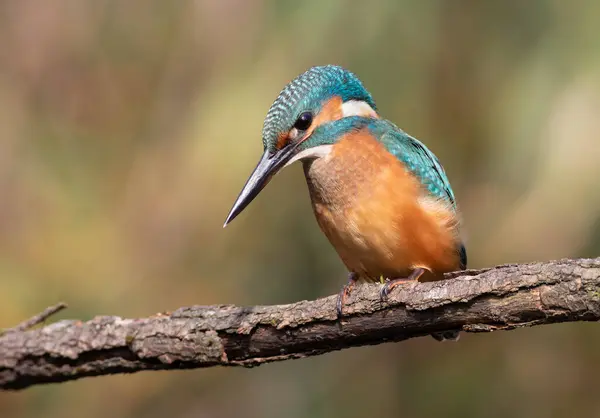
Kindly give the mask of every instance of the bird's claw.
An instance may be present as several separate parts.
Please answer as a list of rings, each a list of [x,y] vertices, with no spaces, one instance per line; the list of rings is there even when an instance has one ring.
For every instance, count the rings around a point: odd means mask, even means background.
[[[408,277],[403,277],[392,279],[387,278],[383,284],[380,289],[380,299],[382,302],[386,300],[393,289],[399,285],[407,282],[413,280],[410,276]]]
[[[354,285],[358,279],[358,274],[351,272],[348,277],[348,281],[346,285],[342,289],[339,293],[336,304],[336,309],[338,318],[341,318],[343,313],[342,311],[345,303],[346,298],[350,293],[354,286]]]
[[[340,318],[342,317],[342,311],[343,303],[345,298],[344,297],[345,287],[338,295],[337,299],[336,308],[337,313],[337,317]]]
[[[390,285],[391,283],[393,283],[388,280],[386,280],[386,282],[381,286],[379,294],[380,294],[380,300],[383,301],[387,298],[391,290]]]
[[[386,279],[386,281],[383,285],[380,290],[380,298],[382,302],[387,298],[389,294],[394,288],[402,283],[418,280],[419,278],[425,271],[423,268],[418,268],[413,270],[410,275],[406,277],[402,277],[391,279]]]

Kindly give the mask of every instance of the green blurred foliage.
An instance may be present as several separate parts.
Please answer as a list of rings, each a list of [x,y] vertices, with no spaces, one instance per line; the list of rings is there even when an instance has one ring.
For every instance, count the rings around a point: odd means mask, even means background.
[[[320,1],[45,1],[1,1],[0,7],[0,327],[9,326],[58,301],[67,301],[71,307],[60,316],[88,319],[98,314],[143,316],[192,304],[275,304],[335,293],[345,281],[345,270],[314,222],[300,167],[287,168],[229,228],[221,229],[225,216],[261,152],[260,131],[266,110],[286,82],[314,64],[337,63],[357,72],[377,100],[381,113],[430,146],[446,167],[463,213],[471,267],[600,254],[600,163],[600,38],[598,34],[600,4],[592,1]],[[600,366],[600,335],[595,324],[570,324],[486,335],[465,335],[458,344],[439,344],[429,338],[350,350],[248,370],[220,369],[101,377],[0,395],[1,417],[334,417],[391,416],[414,417],[563,417],[600,415],[600,401],[594,391]]]

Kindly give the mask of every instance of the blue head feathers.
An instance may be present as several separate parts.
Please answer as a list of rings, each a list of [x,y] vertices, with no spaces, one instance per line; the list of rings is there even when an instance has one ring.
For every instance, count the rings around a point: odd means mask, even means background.
[[[265,150],[275,150],[279,135],[283,132],[289,132],[303,112],[310,112],[314,115],[318,114],[323,104],[333,96],[340,96],[343,102],[351,100],[364,101],[374,110],[376,110],[374,101],[370,94],[364,87],[356,75],[341,67],[332,65],[311,68],[287,84],[271,106],[264,121],[262,136]]]

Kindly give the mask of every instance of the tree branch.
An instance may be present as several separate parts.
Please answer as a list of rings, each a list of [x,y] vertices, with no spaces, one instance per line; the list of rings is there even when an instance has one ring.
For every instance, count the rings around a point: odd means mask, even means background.
[[[4,330],[0,335],[4,333],[17,332],[24,331],[33,327],[43,322],[51,316],[68,307],[64,302],[61,302],[56,305],[46,308],[45,310],[38,314],[12,328]]]
[[[336,320],[335,296],[286,305],[272,306],[238,307],[230,305],[187,307],[174,312],[141,319],[125,319],[113,316],[97,317],[87,322],[64,320],[33,330],[11,330],[0,335],[0,389],[21,389],[36,384],[67,381],[83,377],[164,369],[186,369],[215,366],[257,366],[267,362],[307,357],[345,348],[401,340],[448,330],[459,329],[468,332],[483,332],[570,321],[600,321],[600,258],[502,266],[478,271],[471,270],[448,275],[448,280],[426,283],[412,282],[395,289],[384,304],[379,299],[377,284],[357,286],[346,302],[343,321]]]

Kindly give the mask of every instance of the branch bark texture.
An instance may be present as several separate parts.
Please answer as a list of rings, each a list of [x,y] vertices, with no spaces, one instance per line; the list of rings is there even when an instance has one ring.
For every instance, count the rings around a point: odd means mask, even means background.
[[[267,362],[307,357],[350,347],[402,340],[448,330],[461,329],[466,332],[483,332],[570,321],[600,321],[600,258],[500,266],[482,270],[470,270],[449,275],[447,280],[425,283],[411,282],[396,288],[385,302],[379,300],[379,284],[358,285],[345,303],[343,318],[338,321],[335,308],[336,296],[284,305],[244,307],[229,305],[188,307],[142,319],[126,319],[114,316],[99,316],[87,322],[64,320],[31,330],[10,330],[0,335],[0,389],[13,390],[44,383],[68,381],[82,377],[165,369],[186,369],[217,366],[257,366]]]

